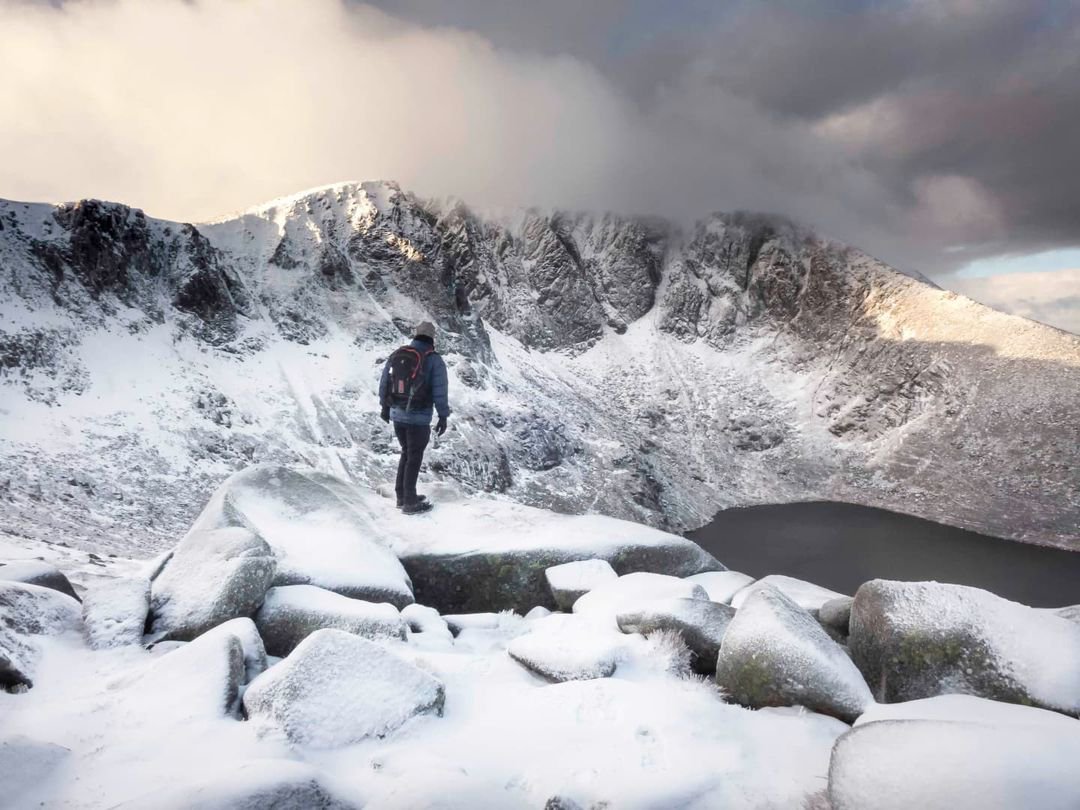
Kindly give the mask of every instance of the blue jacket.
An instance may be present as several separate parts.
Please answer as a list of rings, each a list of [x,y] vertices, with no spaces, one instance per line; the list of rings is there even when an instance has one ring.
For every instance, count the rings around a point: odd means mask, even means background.
[[[437,411],[441,419],[447,417],[451,412],[448,402],[448,377],[445,363],[439,355],[433,352],[425,357],[422,372],[433,395],[434,407],[414,408],[408,411],[395,405],[390,408],[391,421],[413,425],[430,425],[433,417],[433,411]],[[383,368],[379,388],[379,403],[385,403],[389,384],[389,358]],[[434,347],[427,342],[414,339],[409,345],[422,353],[429,351]]]

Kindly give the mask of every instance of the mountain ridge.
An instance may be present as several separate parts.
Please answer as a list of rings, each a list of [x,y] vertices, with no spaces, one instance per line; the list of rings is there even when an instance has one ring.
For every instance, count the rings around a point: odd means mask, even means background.
[[[429,457],[429,476],[565,511],[599,511],[679,530],[702,524],[721,506],[825,497],[883,506],[1015,539],[1075,548],[1080,500],[1074,469],[1078,410],[1070,391],[1080,388],[1080,340],[1060,331],[999,313],[904,275],[869,257],[779,218],[748,214],[713,215],[687,231],[662,220],[530,209],[488,220],[460,201],[424,201],[390,183],[342,183],[272,201],[232,218],[194,225],[155,219],[121,204],[93,201],[55,206],[0,202],[0,357],[4,371],[0,402],[13,428],[3,433],[7,531],[42,535],[49,526],[80,543],[156,549],[189,520],[199,501],[228,472],[251,461],[304,462],[368,483],[386,481],[395,450],[377,419],[373,393],[377,361],[421,318],[435,319],[452,374],[456,429]],[[102,360],[101,347],[151,363],[142,381]],[[137,507],[123,466],[155,470],[144,483],[150,506]],[[110,389],[122,398],[95,410],[85,404]],[[84,519],[99,512],[122,539]]]

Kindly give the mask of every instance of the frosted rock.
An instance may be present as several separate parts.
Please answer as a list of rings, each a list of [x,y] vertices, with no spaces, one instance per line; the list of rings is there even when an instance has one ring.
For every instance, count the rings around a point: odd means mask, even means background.
[[[719,603],[730,604],[732,597],[742,589],[754,582],[754,578],[742,573],[734,571],[710,571],[688,577],[688,581],[701,585],[706,591],[710,600]]]
[[[233,632],[207,632],[193,641],[154,659],[141,669],[114,682],[110,686],[118,699],[128,701],[140,711],[176,714],[182,718],[203,719],[235,714],[239,707],[239,696],[246,674],[244,646]]]
[[[578,598],[596,587],[617,579],[618,575],[607,560],[594,559],[569,562],[546,569],[545,577],[558,610],[570,612]]]
[[[266,650],[262,639],[255,624],[251,619],[244,617],[227,621],[211,629],[198,638],[202,639],[231,636],[239,642],[242,650],[244,667],[243,683],[249,683],[266,669],[268,665]]]
[[[618,627],[625,633],[639,633],[647,635],[660,631],[670,631],[678,634],[693,654],[691,664],[696,671],[706,674],[715,672],[718,653],[729,624],[736,612],[734,608],[711,600],[676,598],[650,602],[636,609],[617,614]]]
[[[265,596],[275,570],[275,560],[267,543],[249,529],[240,527],[195,528],[186,535],[151,586],[152,633],[162,638],[190,640],[228,619],[253,615]]]
[[[853,604],[849,645],[853,657],[880,701],[891,702],[910,700],[948,693],[962,693],[1080,714],[1080,625],[1054,614],[1015,603],[976,588],[930,582],[915,583],[874,580],[860,587]]]
[[[263,727],[284,734],[292,743],[317,748],[331,748],[390,733],[416,714],[441,713],[445,690],[439,680],[376,643],[337,629],[324,629],[315,632],[301,643],[287,658],[264,673],[250,685],[244,695],[244,705],[252,721]]]
[[[638,572],[624,575],[587,593],[575,602],[573,609],[575,614],[610,618],[613,624],[618,614],[636,609],[658,599],[671,598],[685,598],[707,600],[708,594],[702,586],[681,578],[659,574]]]
[[[24,560],[6,563],[0,567],[0,580],[19,582],[52,589],[78,600],[79,598],[70,581],[58,568],[46,562],[37,560]]]
[[[349,597],[374,602],[388,602],[399,608],[414,601],[410,579],[396,556],[376,540],[377,535],[368,510],[354,485],[314,470],[296,470],[270,465],[256,465],[233,475],[221,485],[194,524],[199,529],[247,526],[258,532],[272,550],[277,562],[273,586],[311,584]]]
[[[347,597],[310,585],[295,585],[271,588],[254,620],[269,652],[276,656],[286,656],[314,631],[325,628],[334,628],[369,638],[405,638],[405,624],[399,611],[390,603],[377,604]]]
[[[18,691],[33,687],[33,670],[38,658],[39,651],[36,646],[6,627],[0,626],[0,688],[9,691]]]
[[[843,735],[834,746],[829,772],[828,796],[833,810],[956,810],[963,807],[984,810],[1013,810],[1017,808],[1037,808],[1041,810],[1070,810],[1080,805],[1080,723],[1075,728],[931,720],[866,722]]]
[[[622,651],[613,635],[598,632],[584,624],[576,617],[554,615],[543,621],[534,631],[513,639],[507,646],[507,653],[516,661],[535,673],[555,682],[585,680],[608,677],[614,673]]]
[[[808,611],[815,611],[828,601],[844,597],[845,595],[799,579],[783,575],[769,575],[742,589],[733,596],[729,604],[736,608],[740,608],[747,599],[759,588],[769,585],[779,590],[799,606]]]
[[[851,610],[854,601],[852,597],[840,597],[828,601],[821,605],[817,612],[817,618],[823,626],[841,636],[846,637],[849,633]]]
[[[858,670],[840,647],[832,641],[813,617],[777,588],[764,584],[747,598],[729,625],[717,661],[716,681],[738,703],[752,708],[798,705],[851,723],[873,702],[870,691]]]
[[[150,601],[150,583],[148,579],[116,578],[95,583],[85,592],[83,604],[84,636],[92,649],[102,649],[142,643]]]
[[[265,759],[243,762],[223,773],[185,785],[165,796],[154,795],[153,806],[162,810],[351,810],[358,806],[337,797],[323,784],[322,774],[312,766],[298,761],[281,759]],[[131,810],[147,806],[140,800],[122,806]]]
[[[432,608],[413,603],[402,609],[401,616],[408,626],[410,642],[417,644],[427,649],[444,649],[453,645],[453,635],[446,621]]]

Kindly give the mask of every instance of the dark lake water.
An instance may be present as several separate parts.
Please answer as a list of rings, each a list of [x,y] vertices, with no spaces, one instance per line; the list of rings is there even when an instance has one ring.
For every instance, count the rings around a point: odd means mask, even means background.
[[[746,507],[722,511],[707,525],[686,535],[730,568],[756,577],[772,573],[791,575],[850,595],[868,579],[928,580],[977,586],[1007,598],[1033,606],[1052,607],[1080,604],[1080,553],[1013,542],[881,509],[841,503],[814,502]]]

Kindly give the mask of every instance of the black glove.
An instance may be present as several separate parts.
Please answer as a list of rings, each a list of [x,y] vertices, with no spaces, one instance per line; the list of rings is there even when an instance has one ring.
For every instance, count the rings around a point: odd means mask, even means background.
[[[440,436],[444,434],[447,428],[447,417],[439,417],[435,429],[436,435]]]
[[[390,410],[388,406],[383,406],[380,413],[380,417],[384,422],[389,423],[390,419]]]

